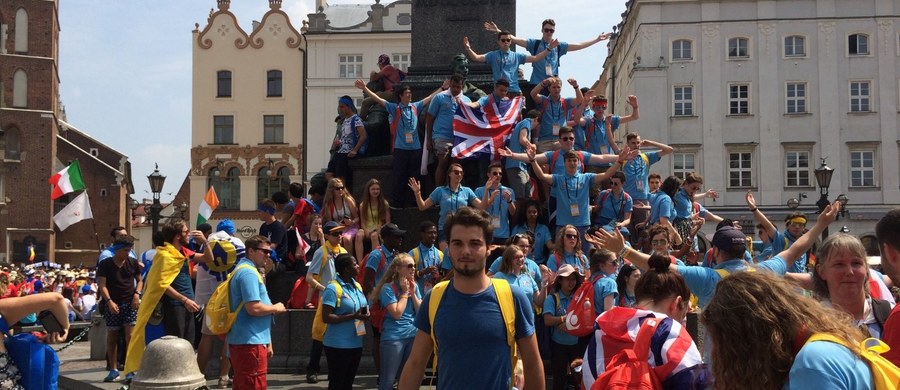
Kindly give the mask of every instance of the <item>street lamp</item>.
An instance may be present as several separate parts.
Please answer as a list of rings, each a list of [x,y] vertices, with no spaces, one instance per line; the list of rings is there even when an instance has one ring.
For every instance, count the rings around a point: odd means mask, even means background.
[[[792,212],[796,210],[800,205],[801,204],[803,199],[807,198],[807,194],[804,192],[800,192],[797,198],[790,198],[787,202],[786,204],[788,208],[792,210]]]
[[[821,214],[830,203],[828,199],[829,188],[833,173],[834,173],[834,169],[827,166],[826,162],[826,158],[822,158],[821,166],[814,170],[815,177],[820,190],[820,198],[815,205],[819,208],[817,214]],[[822,239],[825,240],[829,233],[828,231],[828,227],[826,226],[822,233]]]
[[[163,188],[166,177],[160,174],[158,170],[158,164],[155,164],[155,169],[153,173],[148,176],[151,190],[153,197],[153,202],[150,208],[150,217],[152,224],[152,233],[155,234],[159,231],[159,225],[160,213],[162,209],[162,206],[160,202],[160,195]]]

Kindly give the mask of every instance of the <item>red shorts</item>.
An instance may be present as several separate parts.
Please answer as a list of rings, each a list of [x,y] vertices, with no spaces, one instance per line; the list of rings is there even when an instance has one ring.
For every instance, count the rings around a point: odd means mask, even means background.
[[[268,354],[266,345],[229,345],[230,356],[232,367],[234,371],[233,386],[233,390],[240,390],[245,389],[249,390],[266,389],[267,380],[266,379]]]

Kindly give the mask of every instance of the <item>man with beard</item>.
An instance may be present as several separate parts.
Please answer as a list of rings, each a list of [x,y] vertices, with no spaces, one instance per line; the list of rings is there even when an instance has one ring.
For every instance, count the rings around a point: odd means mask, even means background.
[[[900,208],[895,208],[886,214],[877,224],[875,229],[878,241],[880,245],[883,271],[896,283],[900,278]],[[900,365],[900,305],[896,305],[885,323],[882,333],[882,340],[889,345],[891,349],[884,356],[896,365]]]

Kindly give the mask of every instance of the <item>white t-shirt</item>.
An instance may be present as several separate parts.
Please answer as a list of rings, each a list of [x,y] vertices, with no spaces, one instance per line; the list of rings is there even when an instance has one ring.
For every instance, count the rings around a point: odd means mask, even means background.
[[[93,311],[97,301],[96,296],[92,294],[83,294],[77,299],[81,301],[81,313],[82,318],[86,320],[90,320],[90,315],[92,311]]]

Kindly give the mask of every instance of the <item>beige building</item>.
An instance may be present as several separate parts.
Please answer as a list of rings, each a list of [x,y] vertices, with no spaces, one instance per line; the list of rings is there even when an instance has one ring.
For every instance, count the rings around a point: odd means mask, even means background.
[[[678,151],[652,167],[663,176],[697,171],[704,176],[706,187],[717,188],[724,197],[716,202],[705,200],[706,207],[723,216],[749,219],[744,200],[744,193],[753,190],[761,207],[779,228],[790,198],[801,198],[800,210],[811,214],[819,197],[814,171],[824,156],[834,171],[829,198],[833,201],[840,193],[849,197],[849,214],[835,225],[847,225],[855,235],[872,233],[875,221],[900,202],[898,115],[900,86],[900,0],[847,1],[833,0],[772,1],[768,0],[706,1],[632,0],[618,28],[619,38],[611,42],[604,72],[609,79],[607,91],[617,112],[626,112],[625,96],[632,93],[640,97],[641,117],[618,134],[621,139],[627,131],[639,131],[643,137],[674,145]]]
[[[275,191],[286,191],[290,181],[301,181],[304,167],[303,86],[303,39],[281,7],[281,0],[269,0],[270,8],[248,33],[242,29],[236,16],[229,11],[230,0],[218,0],[218,10],[210,14],[204,27],[197,24],[192,36],[193,55],[192,66],[192,129],[191,170],[189,174],[190,198],[189,219],[193,222],[200,204],[210,185],[215,187],[221,205],[212,216],[216,220],[227,217],[233,219],[239,229],[246,227],[254,231],[259,225],[255,211],[258,200],[269,197]]]

